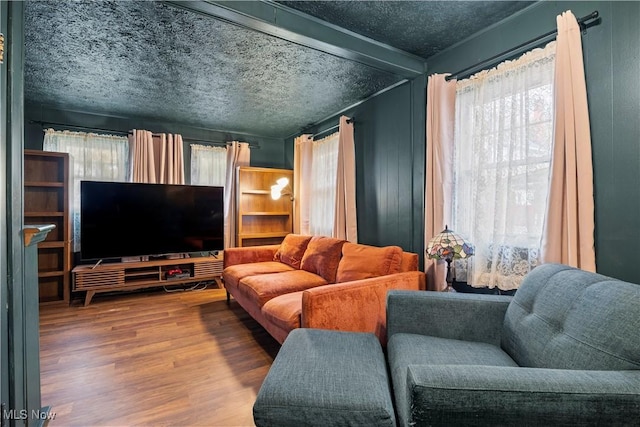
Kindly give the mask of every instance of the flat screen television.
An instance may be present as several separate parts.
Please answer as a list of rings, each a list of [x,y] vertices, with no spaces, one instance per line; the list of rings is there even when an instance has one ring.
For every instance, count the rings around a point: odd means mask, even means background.
[[[80,255],[81,261],[109,260],[114,258],[144,256],[157,256],[170,254],[196,252],[210,252],[224,250],[224,236],[223,187],[90,181],[81,181],[80,238]]]

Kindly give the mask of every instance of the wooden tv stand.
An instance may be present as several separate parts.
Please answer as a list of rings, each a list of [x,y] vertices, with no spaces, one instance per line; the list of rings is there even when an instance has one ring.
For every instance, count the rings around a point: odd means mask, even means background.
[[[151,287],[174,285],[204,281],[217,281],[221,278],[223,266],[223,253],[221,252],[215,257],[211,256],[190,258],[151,260],[153,261],[109,263],[96,265],[79,265],[72,270],[73,276],[73,291],[86,291],[84,306],[87,306],[96,293],[117,291],[132,290]],[[167,278],[166,272],[176,267],[189,273],[189,277]]]

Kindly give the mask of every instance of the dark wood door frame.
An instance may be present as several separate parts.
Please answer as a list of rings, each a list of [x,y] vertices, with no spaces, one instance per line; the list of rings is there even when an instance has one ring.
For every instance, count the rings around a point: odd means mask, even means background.
[[[40,399],[39,336],[39,317],[37,300],[32,300],[38,277],[33,275],[34,258],[37,254],[34,246],[43,236],[33,239],[31,245],[25,245],[25,236],[23,232],[23,169],[24,121],[24,3],[18,1],[2,2],[0,4],[0,31],[4,36],[4,57],[0,69],[0,186],[0,338],[1,385],[0,394],[2,426],[36,426],[44,423]]]

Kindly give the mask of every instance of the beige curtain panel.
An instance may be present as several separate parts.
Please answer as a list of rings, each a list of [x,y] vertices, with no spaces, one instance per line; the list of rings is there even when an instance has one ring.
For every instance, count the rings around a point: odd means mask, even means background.
[[[132,182],[149,183],[155,183],[156,176],[153,152],[153,137],[150,131],[134,129],[129,136],[130,160],[130,174]]]
[[[236,235],[237,231],[236,216],[237,209],[235,201],[236,187],[235,175],[237,167],[250,165],[250,149],[248,143],[233,141],[227,148],[226,179],[224,190],[224,234],[225,248],[236,247]]]
[[[153,134],[149,131],[134,129],[129,137],[131,178],[131,182],[150,183],[185,184],[184,174],[183,143],[181,135],[163,134]]]
[[[159,178],[161,183],[172,184],[185,184],[183,149],[183,141],[181,135],[177,134],[159,134],[154,140],[156,151],[160,151],[161,155],[159,156],[160,170]]]
[[[355,181],[356,177],[355,168],[355,149],[353,123],[348,123],[349,118],[341,115],[339,125],[338,161],[335,216],[333,237],[347,240],[353,243],[357,243],[357,220],[355,188]]]
[[[453,152],[456,84],[456,80],[445,81],[446,74],[435,74],[428,77],[427,94],[426,131],[427,140],[426,147],[426,177],[425,200],[425,249],[430,240],[445,228],[445,219],[451,218],[451,197],[453,186]],[[427,290],[443,290],[446,286],[446,265],[444,261],[431,260],[425,256],[424,265],[427,278]]]
[[[294,201],[294,209],[293,226],[294,233],[308,235],[310,234],[310,190],[311,176],[312,154],[312,135],[305,134],[295,138],[294,145],[294,164],[293,179]]]
[[[553,262],[565,264],[591,272],[595,271],[594,213],[593,180],[590,129],[580,29],[575,16],[568,11],[557,17],[558,32],[556,53],[555,92],[555,108],[556,112],[550,190],[541,248],[541,257],[543,262]]]

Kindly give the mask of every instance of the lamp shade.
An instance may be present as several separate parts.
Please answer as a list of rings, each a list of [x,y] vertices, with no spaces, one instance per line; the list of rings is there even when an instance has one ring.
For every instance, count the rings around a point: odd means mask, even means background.
[[[291,187],[289,185],[289,179],[285,177],[280,177],[276,182],[276,184],[271,186],[271,198],[274,200],[279,200],[282,195],[289,195],[292,202],[294,200]]]
[[[445,225],[445,230],[433,237],[429,242],[426,251],[428,258],[440,260],[442,259],[447,260],[460,259],[469,257],[474,254],[474,249],[472,245],[464,240],[461,236],[455,233],[446,226]]]
[[[274,185],[272,186],[271,187],[271,196],[273,200],[279,200],[282,194],[282,187],[281,187],[278,185]]]

